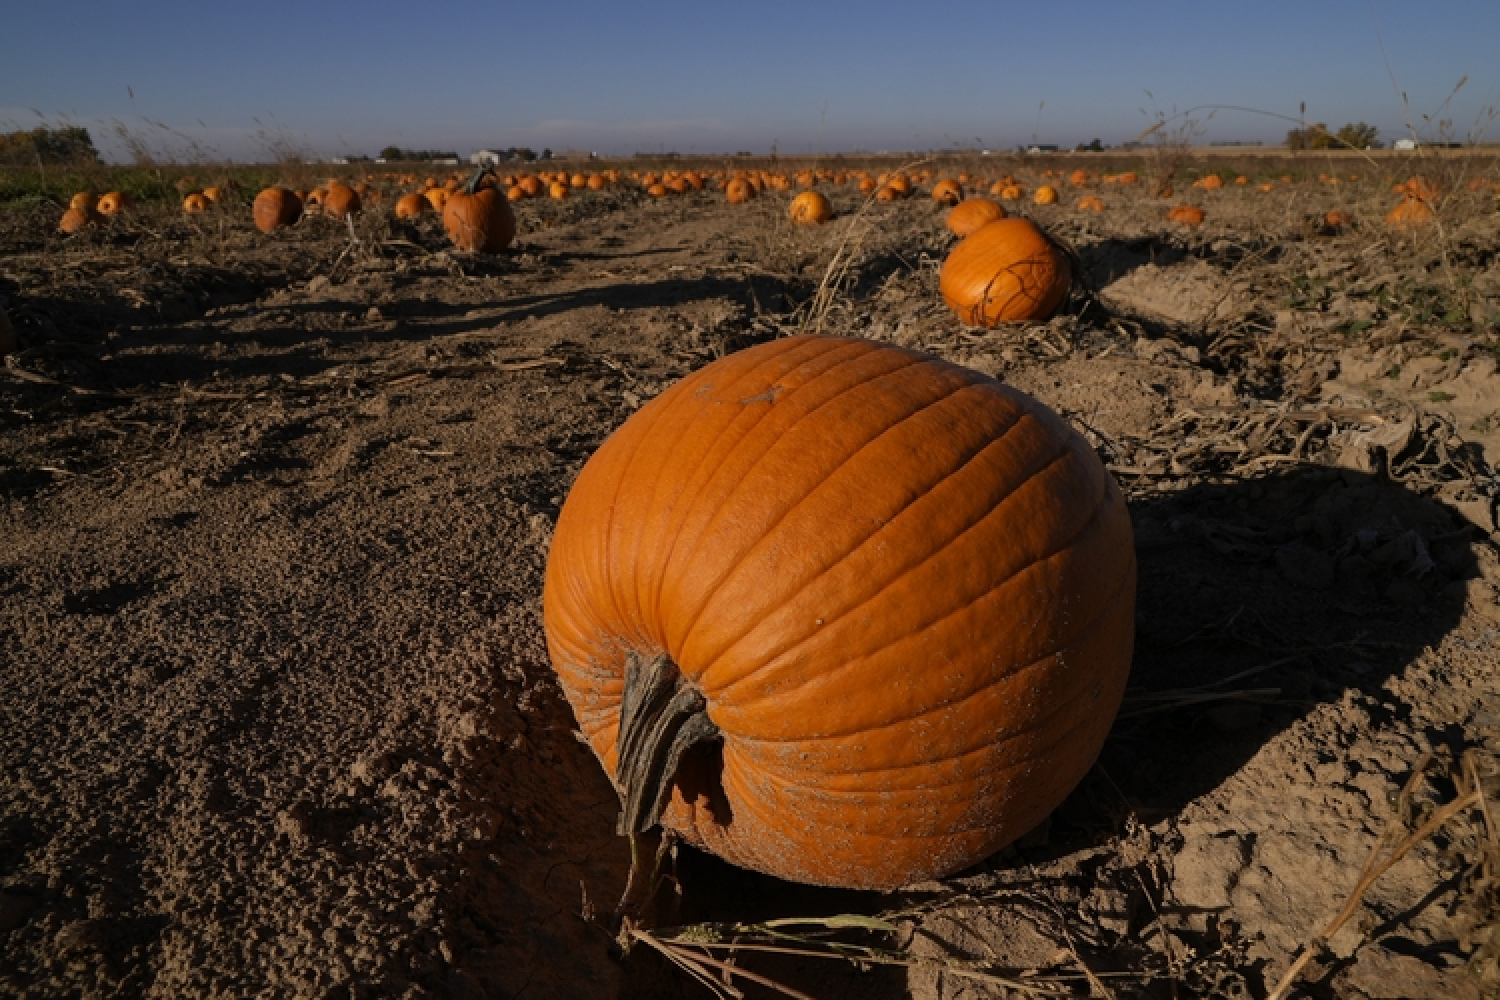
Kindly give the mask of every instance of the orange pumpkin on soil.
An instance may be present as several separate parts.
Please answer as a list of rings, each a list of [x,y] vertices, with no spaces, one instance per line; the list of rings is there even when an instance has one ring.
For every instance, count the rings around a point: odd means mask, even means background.
[[[130,197],[119,191],[110,191],[100,197],[95,210],[102,216],[111,217],[130,210],[132,203]]]
[[[1190,228],[1195,228],[1203,223],[1206,213],[1200,208],[1190,204],[1181,204],[1171,209],[1168,214],[1169,220],[1178,222]]]
[[[946,227],[959,237],[965,237],[987,223],[1008,217],[1005,207],[987,198],[974,197],[963,200],[949,212],[945,221]]]
[[[651,197],[656,198],[666,197],[669,192],[667,187],[661,183],[655,183],[646,188],[646,194]]]
[[[1434,214],[1432,209],[1426,200],[1414,197],[1407,197],[1387,214],[1385,222],[1388,227],[1398,229],[1411,229],[1420,227],[1432,221]]]
[[[1071,280],[1071,269],[1066,255],[1033,223],[1023,217],[997,220],[975,230],[952,249],[940,272],[940,289],[943,299],[963,323],[973,326],[992,327],[1004,322],[1043,320],[1051,316],[1067,295]]]
[[[184,212],[188,214],[196,214],[204,212],[209,208],[209,201],[200,193],[195,192],[187,195],[184,199],[183,204]]]
[[[509,246],[515,236],[516,220],[508,200],[493,187],[481,188],[480,183],[486,172],[486,168],[480,168],[466,185],[449,195],[443,210],[443,223],[448,236],[459,250],[466,253],[497,253]]]
[[[72,196],[69,203],[69,208],[79,209],[87,213],[91,213],[97,210],[97,199],[91,192],[79,192]]]
[[[329,183],[323,202],[323,212],[335,218],[339,218],[360,213],[362,206],[359,194],[352,187],[337,181]]]
[[[948,206],[955,206],[964,199],[964,193],[962,187],[954,180],[941,180],[933,188],[931,194],[933,200]]]
[[[422,194],[434,211],[442,212],[451,193],[444,187],[431,187],[424,190]]]
[[[1103,201],[1097,196],[1090,195],[1080,199],[1077,206],[1080,211],[1093,211],[1097,213],[1102,213],[1105,207]]]
[[[833,218],[833,207],[825,196],[816,190],[810,188],[796,196],[790,206],[790,217],[793,222],[802,225],[821,225]]]
[[[587,462],[559,515],[545,571],[544,621],[550,657],[585,738],[620,791],[622,834],[663,826],[731,862],[789,880],[885,890],[955,872],[986,857],[1043,821],[1092,766],[1121,700],[1131,662],[1136,568],[1130,520],[1119,489],[1085,440],[1041,403],[986,376],[915,351],[861,339],[799,336],[772,341],[729,356],[679,381],[631,417]]]
[[[548,188],[548,195],[552,200],[561,201],[566,200],[570,194],[570,189],[567,185],[557,181],[553,181]]]
[[[395,217],[400,219],[415,218],[421,215],[432,206],[421,192],[410,192],[400,197],[394,207]]]
[[[84,207],[70,206],[64,213],[59,222],[58,229],[65,234],[73,234],[86,227],[97,223],[102,218],[90,207]]]
[[[1324,219],[1325,225],[1331,228],[1340,228],[1346,225],[1351,221],[1346,212],[1335,210],[1325,214]]]
[[[1137,173],[1133,171],[1128,171],[1116,176],[1117,183],[1122,184],[1134,184],[1138,182],[1139,178]]]
[[[1039,205],[1048,205],[1055,204],[1058,200],[1058,193],[1055,188],[1049,185],[1044,185],[1037,188],[1033,197],[1034,202]]]
[[[725,190],[726,200],[732,204],[744,204],[756,196],[757,191],[746,178],[734,178],[727,183]]]
[[[1209,174],[1194,182],[1192,186],[1207,190],[1216,190],[1222,188],[1223,184],[1222,178],[1216,174]]]
[[[277,229],[293,225],[300,219],[303,208],[302,201],[291,191],[277,186],[261,190],[252,203],[252,216],[255,226],[263,233],[270,233]]]

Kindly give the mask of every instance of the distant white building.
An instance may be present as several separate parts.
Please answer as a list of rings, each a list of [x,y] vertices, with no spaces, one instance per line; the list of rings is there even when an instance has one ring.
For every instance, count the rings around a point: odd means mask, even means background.
[[[507,162],[510,158],[510,153],[500,150],[482,149],[476,151],[470,155],[469,160],[470,164],[476,166],[491,166],[503,162]]]
[[[1418,148],[1418,144],[1415,139],[1407,138],[1393,140],[1392,149],[1398,151],[1413,151]]]

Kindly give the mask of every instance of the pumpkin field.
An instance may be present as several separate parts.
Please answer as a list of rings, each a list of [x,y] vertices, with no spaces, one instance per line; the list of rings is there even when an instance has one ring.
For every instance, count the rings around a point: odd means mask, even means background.
[[[1129,154],[544,161],[491,167],[173,167],[0,183],[0,997],[574,998],[1496,998],[1500,982],[1500,160],[1468,150],[1235,156],[1146,149]],[[970,688],[998,665],[1033,686]],[[642,651],[663,633],[680,663]]]

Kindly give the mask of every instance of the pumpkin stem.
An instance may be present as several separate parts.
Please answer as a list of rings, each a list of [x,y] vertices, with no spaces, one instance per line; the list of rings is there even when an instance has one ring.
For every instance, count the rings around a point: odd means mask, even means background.
[[[647,660],[633,651],[627,654],[624,689],[621,703],[616,781],[624,800],[617,830],[621,836],[645,832],[657,824],[670,796],[671,787],[683,754],[692,746],[721,739],[721,733],[706,714],[706,701],[701,693],[685,679],[665,652]]]
[[[476,194],[484,177],[489,171],[489,166],[481,164],[477,169],[475,173],[465,185],[463,189],[466,195],[472,196]]]

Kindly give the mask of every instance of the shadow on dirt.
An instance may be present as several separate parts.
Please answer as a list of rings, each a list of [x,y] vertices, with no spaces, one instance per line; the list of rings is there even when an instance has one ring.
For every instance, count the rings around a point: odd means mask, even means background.
[[[1456,625],[1464,606],[1452,585],[1477,571],[1470,527],[1458,514],[1389,480],[1345,470],[1310,468],[1229,484],[1196,485],[1172,492],[1139,494],[1131,503],[1139,558],[1138,628],[1132,677],[1124,705],[1095,767],[1043,828],[979,865],[970,874],[1055,859],[1109,840],[1133,820],[1148,823],[1170,817],[1229,778],[1271,739],[1317,706],[1361,691],[1393,719],[1409,711],[1381,685]],[[678,869],[684,893],[683,922],[889,911],[912,902],[909,896],[821,889],[784,883],[685,849]],[[851,966],[815,960],[768,962],[756,956],[743,964],[819,996],[904,997],[906,977],[899,969],[860,973]],[[633,996],[662,995],[664,970],[631,959]]]

